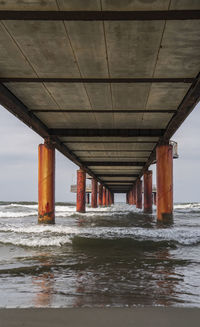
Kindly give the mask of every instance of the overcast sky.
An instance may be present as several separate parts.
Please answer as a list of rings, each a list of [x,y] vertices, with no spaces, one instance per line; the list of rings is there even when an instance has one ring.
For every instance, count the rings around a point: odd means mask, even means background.
[[[43,139],[6,110],[0,106],[0,201],[37,201],[37,197],[38,149],[38,144],[43,143]],[[200,133],[200,103],[183,124],[172,139],[178,142],[179,159],[174,160],[174,202],[200,202]],[[77,167],[72,162],[56,151],[56,201],[75,201],[75,195],[70,193],[70,185],[76,183],[76,173]],[[155,165],[151,167],[154,173],[154,183],[155,181]]]

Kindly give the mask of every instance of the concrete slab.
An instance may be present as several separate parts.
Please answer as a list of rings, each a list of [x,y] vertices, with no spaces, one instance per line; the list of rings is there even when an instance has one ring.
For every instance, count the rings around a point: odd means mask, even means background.
[[[131,84],[126,83],[122,84],[112,84],[113,106],[114,109],[120,110],[125,109],[127,110],[132,109],[139,110],[143,109],[144,111],[146,104],[151,84],[147,83],[139,84]]]
[[[5,86],[30,109],[49,109],[47,110],[54,109],[59,109],[59,107],[57,103],[51,95],[51,94],[43,84],[33,83],[5,83]],[[51,115],[49,115],[49,119],[51,119]],[[54,117],[55,119],[55,114]]]
[[[9,32],[15,40],[20,48],[26,59],[31,65],[38,76],[47,77],[60,77],[65,76],[76,77],[80,77],[80,75],[66,32],[63,22],[49,21],[6,21],[4,23]]]
[[[187,9],[191,10],[195,10],[200,9],[200,1],[198,0],[171,0],[170,9],[171,10],[187,10]]]
[[[142,126],[142,128],[158,128],[159,125],[159,128],[164,129],[166,128],[173,115],[173,114],[168,113],[170,114],[154,113],[144,113],[143,116],[143,118],[140,126]]]
[[[85,86],[90,102],[92,108],[98,110],[112,110],[112,106],[111,89],[110,84],[93,84],[85,83]]]
[[[15,76],[23,77],[24,76],[31,77],[35,77],[36,75],[31,66],[25,59],[24,55],[23,54],[5,27],[1,21],[0,26],[0,76],[10,77]]]
[[[155,84],[151,84],[151,86],[147,103],[146,107],[149,111],[150,109],[157,110],[155,109],[162,110],[176,110],[181,102],[184,96],[187,92],[191,84],[179,83],[153,83]]]
[[[116,142],[115,144],[103,143],[95,143],[89,144],[87,143],[81,144],[81,149],[84,150],[88,150],[96,148],[96,149],[101,150],[121,150],[125,151],[128,150],[143,150],[143,149],[152,151],[154,144],[150,143],[151,144],[145,144],[129,143],[121,144]],[[76,143],[66,143],[66,144],[70,149],[75,151],[79,149],[80,149],[80,144]]]
[[[200,69],[200,58],[199,54],[200,50],[200,20],[195,20],[190,21],[186,20],[181,21],[167,21],[163,37],[155,70],[155,77],[196,77],[196,76]]]
[[[118,0],[102,0],[102,9],[105,10],[120,10],[129,11],[133,10],[137,11],[154,10],[167,10],[170,2],[169,0],[150,0],[146,1],[142,0],[122,0],[124,1]]]
[[[107,44],[108,54],[108,59],[111,77],[152,77],[153,75],[155,65],[164,27],[164,21],[129,21],[123,22],[116,21],[112,22],[105,22],[105,27]]]
[[[106,49],[104,35],[104,28],[102,22],[65,22],[66,30],[68,34],[78,65],[82,77],[108,77],[108,71],[106,55]]]
[[[61,142],[75,142],[79,143],[81,141],[85,142],[83,143],[92,142],[101,142],[99,143],[106,142],[115,142],[113,143],[124,142],[126,143],[131,142],[131,143],[138,142],[136,143],[144,142],[148,143],[150,142],[154,146],[159,139],[158,137],[150,137],[152,138],[146,137],[92,137],[92,139],[91,141],[91,137],[61,137],[59,138],[63,141]]]
[[[0,1],[0,10],[55,10],[59,9],[57,7],[56,0],[31,0],[33,1],[25,0],[4,0]]]
[[[101,10],[101,7],[100,0],[83,0],[85,1],[79,0],[57,0],[58,5],[61,11],[62,10],[92,10]]]
[[[108,158],[117,157],[131,157],[138,157],[138,156],[142,157],[146,157],[148,158],[151,152],[149,151],[143,152],[137,151],[139,152],[133,151],[109,151],[101,150],[95,151],[95,149],[91,149],[93,150],[87,151],[79,150],[78,152],[77,149],[74,153],[79,156],[86,156],[91,158],[94,157],[110,157]]]
[[[46,87],[53,97],[58,104],[61,109],[75,109],[79,110],[82,109],[84,110],[91,109],[91,106],[85,89],[83,84],[75,83],[69,84],[71,83],[45,83]],[[78,113],[77,116],[79,115]]]
[[[121,182],[126,181],[133,181],[137,179],[134,177],[102,177],[100,178],[104,181],[123,181]]]
[[[96,161],[105,162],[119,162],[117,161],[124,162],[133,162],[137,161],[142,162],[146,162],[148,158],[142,158],[138,156],[136,157],[130,157],[132,156],[126,157],[113,157],[115,156],[109,157],[105,156],[97,157],[86,157],[80,156],[80,159],[85,162],[89,161],[92,162],[98,162]]]

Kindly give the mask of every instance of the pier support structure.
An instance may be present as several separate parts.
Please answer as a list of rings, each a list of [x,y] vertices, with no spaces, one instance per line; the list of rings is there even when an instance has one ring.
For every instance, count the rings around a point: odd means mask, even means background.
[[[111,193],[112,197],[112,203],[114,206],[114,193]]]
[[[99,206],[102,206],[103,204],[103,185],[101,184],[99,184],[99,189],[98,198],[98,202]]]
[[[38,150],[38,222],[46,224],[55,224],[55,149],[53,145],[49,142],[45,141],[45,144],[40,144]]]
[[[167,144],[163,144],[158,146],[156,150],[157,173],[157,220],[166,222],[172,219],[173,215],[173,150],[172,145]]]
[[[137,180],[136,183],[136,207],[140,209],[142,209],[142,182],[141,180]]]
[[[131,189],[129,193],[129,204],[132,205],[133,205],[133,189]]]
[[[106,206],[109,206],[109,191],[110,190],[106,189]]]
[[[112,193],[113,192],[109,191],[109,205],[111,206],[113,202],[112,199]]]
[[[106,189],[104,185],[103,190],[103,195],[102,204],[105,208],[106,204]]]
[[[85,211],[85,198],[86,180],[86,172],[84,170],[80,169],[81,170],[77,170],[77,196],[76,211],[84,213]]]
[[[155,191],[153,194],[153,203],[156,207],[157,201],[156,203],[157,193]]]
[[[87,193],[86,198],[86,202],[89,206],[90,202],[90,193]]]
[[[94,177],[92,180],[92,188],[91,203],[91,207],[93,208],[97,208],[97,190],[98,184],[96,179]]]
[[[153,212],[152,211],[152,171],[148,170],[144,173],[143,179],[144,177],[144,212],[149,213]]]
[[[133,195],[133,199],[132,202],[133,200],[133,205],[136,205],[136,184],[135,182],[132,189]]]
[[[129,204],[129,193],[126,193],[126,204]]]

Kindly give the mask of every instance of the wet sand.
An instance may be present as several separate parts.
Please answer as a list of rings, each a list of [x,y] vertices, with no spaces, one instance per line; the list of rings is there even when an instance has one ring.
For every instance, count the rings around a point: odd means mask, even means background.
[[[174,326],[189,327],[187,326],[195,327],[200,325],[200,309],[194,308],[157,308],[133,308],[132,309],[110,308],[103,309],[89,308],[81,309],[77,308],[73,309],[69,308],[63,309],[64,308],[56,309],[0,309],[0,327],[19,327],[23,326],[32,327],[49,327],[53,326],[60,327],[98,327],[102,326],[115,327],[141,327],[145,326],[152,327],[170,327]]]

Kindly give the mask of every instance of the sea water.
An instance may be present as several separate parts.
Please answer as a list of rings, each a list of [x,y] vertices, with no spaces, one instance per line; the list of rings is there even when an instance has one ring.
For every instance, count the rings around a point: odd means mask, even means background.
[[[74,204],[61,203],[56,205],[56,225],[37,225],[37,203],[20,203],[0,202],[0,307],[108,307],[157,306],[173,306],[200,307],[200,203],[175,204],[174,219],[172,223],[167,225],[157,224],[155,208],[153,214],[146,214],[132,206],[119,203],[107,208],[101,208],[93,209],[88,206],[86,214],[78,214]]]

